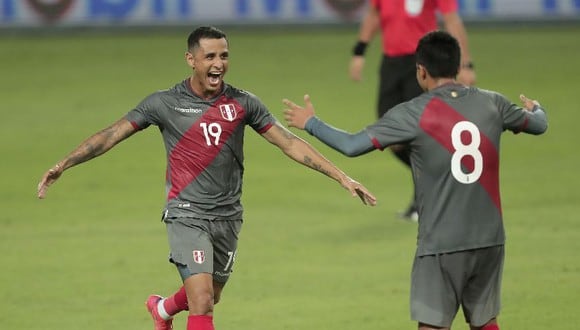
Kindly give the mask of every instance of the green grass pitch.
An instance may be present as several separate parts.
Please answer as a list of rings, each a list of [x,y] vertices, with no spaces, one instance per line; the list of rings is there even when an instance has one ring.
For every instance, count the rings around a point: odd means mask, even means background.
[[[47,200],[36,200],[36,186],[42,173],[91,134],[117,120],[150,92],[172,86],[190,73],[183,59],[188,28],[162,32],[0,36],[1,178],[0,201],[0,327],[7,329],[152,329],[151,321],[142,303],[150,293],[169,294],[179,286],[178,274],[168,262],[165,229],[159,220],[164,197],[164,150],[158,131],[153,127],[127,140],[106,155],[72,169],[48,191]],[[294,163],[248,128],[246,136],[245,219],[235,271],[216,309],[216,329],[416,329],[408,313],[409,277],[416,236],[416,225],[396,220],[396,212],[406,205],[411,195],[410,174],[387,152],[376,152],[354,159],[346,158],[299,132],[335,163],[374,192],[380,200],[377,208],[364,207],[328,178]],[[504,329],[575,329],[580,322],[580,223],[579,162],[578,97],[580,69],[580,26],[468,29],[480,87],[499,91],[514,101],[522,91],[547,107],[550,122],[548,133],[539,137],[505,134],[502,143],[501,187],[507,236],[501,324]],[[322,118],[339,127],[355,132],[373,121],[379,53],[378,39],[370,49],[363,83],[352,83],[347,76],[349,53],[356,36],[356,28],[259,32],[228,28],[231,55],[228,82],[257,94],[280,120],[284,96],[300,102],[304,93],[309,93]],[[185,314],[176,317],[175,329],[185,329]],[[459,313],[454,329],[467,329]]]

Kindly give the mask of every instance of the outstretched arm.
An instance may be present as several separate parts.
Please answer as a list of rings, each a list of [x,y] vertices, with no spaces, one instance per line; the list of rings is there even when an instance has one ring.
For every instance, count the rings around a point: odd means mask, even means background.
[[[271,143],[277,146],[289,157],[298,162],[319,172],[337,181],[354,196],[358,196],[365,205],[376,205],[376,197],[371,193],[362,185],[348,176],[333,164],[309,144],[289,131],[278,122],[274,126],[261,135]]]
[[[38,198],[44,198],[48,187],[58,180],[64,171],[69,168],[87,161],[100,155],[106,152],[118,143],[132,135],[136,130],[128,120],[124,118],[119,120],[110,126],[98,132],[87,139],[83,142],[67,156],[47,171],[43,176],[37,187]]]
[[[352,157],[367,153],[375,149],[369,136],[365,131],[361,131],[355,134],[352,134],[329,125],[325,123],[315,116],[314,108],[309,96],[304,95],[305,106],[302,107],[287,99],[282,102],[288,107],[284,111],[284,116],[286,121],[289,126],[304,130],[314,136],[327,145],[347,156]]]

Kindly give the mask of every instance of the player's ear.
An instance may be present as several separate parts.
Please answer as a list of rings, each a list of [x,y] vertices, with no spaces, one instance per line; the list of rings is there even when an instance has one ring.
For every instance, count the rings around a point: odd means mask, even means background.
[[[195,60],[194,55],[190,52],[186,52],[185,54],[185,58],[186,62],[190,68],[195,69]]]
[[[426,77],[426,72],[425,67],[419,64],[416,64],[416,78],[420,86],[422,86],[422,82],[426,80],[427,76]]]
[[[422,79],[420,80],[425,80],[427,77],[427,72],[424,66],[419,64],[417,64],[418,76]]]

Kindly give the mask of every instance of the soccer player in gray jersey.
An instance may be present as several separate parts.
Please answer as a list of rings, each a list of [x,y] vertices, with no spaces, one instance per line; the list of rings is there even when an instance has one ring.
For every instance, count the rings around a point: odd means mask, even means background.
[[[172,88],[151,94],[120,120],[92,136],[45,173],[38,186],[38,198],[44,198],[47,188],[57,180],[65,170],[105,153],[118,143],[151,125],[159,127],[165,145],[167,158],[166,184],[167,200],[163,215],[170,247],[170,261],[176,265],[183,282],[183,287],[168,298],[152,295],[146,300],[146,305],[153,318],[155,330],[172,329],[172,316],[183,310],[190,310],[186,329],[213,330],[213,310],[230,275],[235,260],[238,236],[242,223],[242,206],[240,202],[243,171],[243,143],[244,127],[248,125],[290,158],[335,180],[353,195],[360,197],[365,204],[376,205],[376,199],[367,189],[341,171],[310,145],[283,127],[256,96],[225,83],[223,79],[228,69],[228,40],[223,32],[213,27],[200,27],[189,34],[185,59],[192,70],[192,75]]]
[[[460,305],[471,329],[498,330],[497,319],[500,307],[500,291],[504,254],[505,239],[499,189],[499,158],[500,136],[505,129],[517,133],[543,134],[547,128],[546,114],[537,102],[520,95],[523,107],[515,105],[496,92],[457,84],[455,79],[460,66],[460,50],[457,41],[446,32],[436,31],[425,35],[419,42],[416,55],[417,80],[426,93],[394,107],[376,122],[354,135],[328,125],[316,117],[309,97],[305,95],[305,106],[301,107],[286,99],[285,118],[289,126],[303,129],[343,154],[354,157],[378,149],[382,150],[392,144],[406,144],[410,147],[413,176],[419,207],[419,220],[417,248],[411,278],[411,318],[418,322],[419,329],[449,329]]]

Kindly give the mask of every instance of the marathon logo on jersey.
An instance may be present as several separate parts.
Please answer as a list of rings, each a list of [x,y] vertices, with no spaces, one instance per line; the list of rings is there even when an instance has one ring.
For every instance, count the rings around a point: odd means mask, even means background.
[[[220,112],[223,118],[231,122],[235,120],[237,116],[237,112],[235,108],[234,104],[223,104],[219,106],[220,110]]]
[[[193,253],[193,259],[195,263],[200,264],[204,263],[205,259],[205,252],[202,250],[194,250]]]

